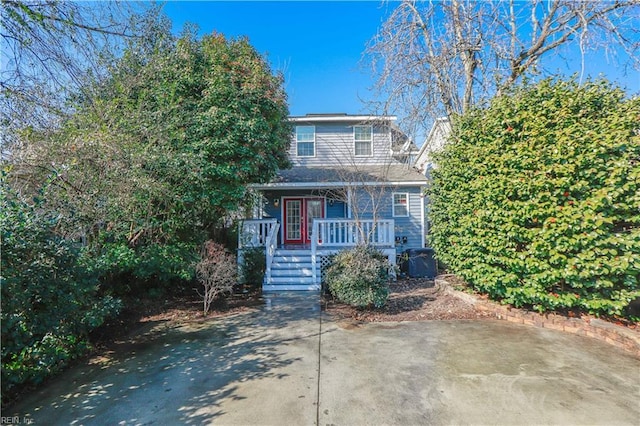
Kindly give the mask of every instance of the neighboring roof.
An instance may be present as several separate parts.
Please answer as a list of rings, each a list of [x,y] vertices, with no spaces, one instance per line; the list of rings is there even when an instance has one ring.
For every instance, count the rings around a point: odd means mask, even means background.
[[[440,150],[444,145],[451,133],[451,122],[446,118],[439,118],[434,123],[426,139],[418,153],[414,165],[421,172],[425,172],[429,163],[432,161],[431,154],[436,151]]]
[[[418,152],[418,149],[414,142],[407,135],[394,125],[391,126],[391,149],[394,154],[406,155],[415,154]]]
[[[324,167],[296,167],[279,171],[276,177],[271,183],[250,185],[257,189],[280,188],[320,188],[352,186],[367,186],[383,184],[393,186],[420,186],[425,185],[427,181],[426,177],[407,165],[397,164],[386,165],[359,166],[353,169],[328,168]]]

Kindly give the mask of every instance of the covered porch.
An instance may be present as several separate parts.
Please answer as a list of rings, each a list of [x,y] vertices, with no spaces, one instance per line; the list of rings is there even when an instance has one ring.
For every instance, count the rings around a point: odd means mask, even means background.
[[[367,243],[377,248],[387,255],[391,264],[395,266],[396,254],[396,242],[393,219],[372,220],[374,219],[358,220],[351,218],[329,218],[313,217],[309,220],[308,229],[304,229],[307,235],[292,243],[290,237],[299,231],[285,221],[285,227],[277,218],[259,219],[247,219],[240,224],[238,245],[240,262],[242,258],[242,252],[248,248],[264,248],[265,256],[265,273],[263,284],[263,291],[294,290],[320,290],[323,271],[328,264],[330,255],[359,244]]]

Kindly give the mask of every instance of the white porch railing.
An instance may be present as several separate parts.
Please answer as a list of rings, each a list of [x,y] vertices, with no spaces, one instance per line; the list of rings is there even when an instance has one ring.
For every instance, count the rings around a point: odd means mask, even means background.
[[[266,257],[266,266],[265,275],[267,284],[271,284],[272,267],[273,259],[277,246],[277,236],[280,225],[277,221],[267,235],[267,239],[265,247]]]
[[[320,280],[317,271],[319,250],[334,252],[349,247],[364,243],[372,245],[387,253],[391,262],[395,265],[395,245],[394,220],[361,220],[357,221],[352,219],[313,219],[311,238],[311,255],[313,282],[318,284]],[[240,261],[243,249],[255,247],[264,247],[266,264],[265,275],[265,284],[271,284],[272,263],[278,245],[277,238],[280,225],[276,219],[247,219],[240,224],[238,245]]]
[[[352,219],[314,219],[313,224],[312,243],[318,246],[349,247],[363,243],[367,243],[371,245],[385,247],[394,247],[395,242],[394,227],[394,220],[361,220],[357,221]]]
[[[238,237],[238,248],[241,249],[249,247],[266,247],[270,235],[274,233],[273,228],[279,225],[276,219],[247,219],[241,222]]]
[[[277,247],[277,236],[280,225],[276,219],[246,219],[240,224],[238,237],[239,261],[242,259],[242,250],[248,248],[265,247],[265,278],[267,283],[271,283],[271,270],[274,254]]]
[[[312,267],[314,282],[318,282],[316,269],[318,248],[341,248],[352,247],[360,244],[367,243],[379,248],[395,248],[394,220],[390,219],[386,220],[325,219],[314,219],[312,231],[311,248]]]

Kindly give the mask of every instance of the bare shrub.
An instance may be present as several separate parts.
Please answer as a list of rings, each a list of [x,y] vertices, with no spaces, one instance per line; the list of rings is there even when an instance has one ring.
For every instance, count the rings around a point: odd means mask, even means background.
[[[203,298],[203,309],[205,317],[208,313],[211,305],[213,301],[222,296],[230,294],[236,281],[237,268],[236,264],[235,257],[226,250],[222,245],[210,240],[203,245],[200,255],[200,260],[196,265],[196,275],[198,280],[203,287],[204,292],[197,290],[199,295]]]

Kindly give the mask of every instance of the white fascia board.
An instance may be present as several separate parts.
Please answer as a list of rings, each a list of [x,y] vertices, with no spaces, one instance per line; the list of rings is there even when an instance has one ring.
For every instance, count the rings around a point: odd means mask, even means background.
[[[348,187],[369,186],[426,186],[426,181],[405,181],[403,182],[315,182],[307,183],[303,182],[285,183],[253,184],[247,185],[251,188],[259,190],[274,189],[311,189],[334,188]]]
[[[434,138],[436,133],[440,127],[445,125],[449,123],[449,119],[445,117],[437,118],[432,126],[427,137],[420,148],[417,156],[421,156],[430,144],[430,140]],[[447,133],[444,129],[442,133]]]
[[[392,116],[376,116],[363,115],[359,116],[303,116],[289,117],[289,122],[364,122],[387,121],[396,121],[398,117]]]

